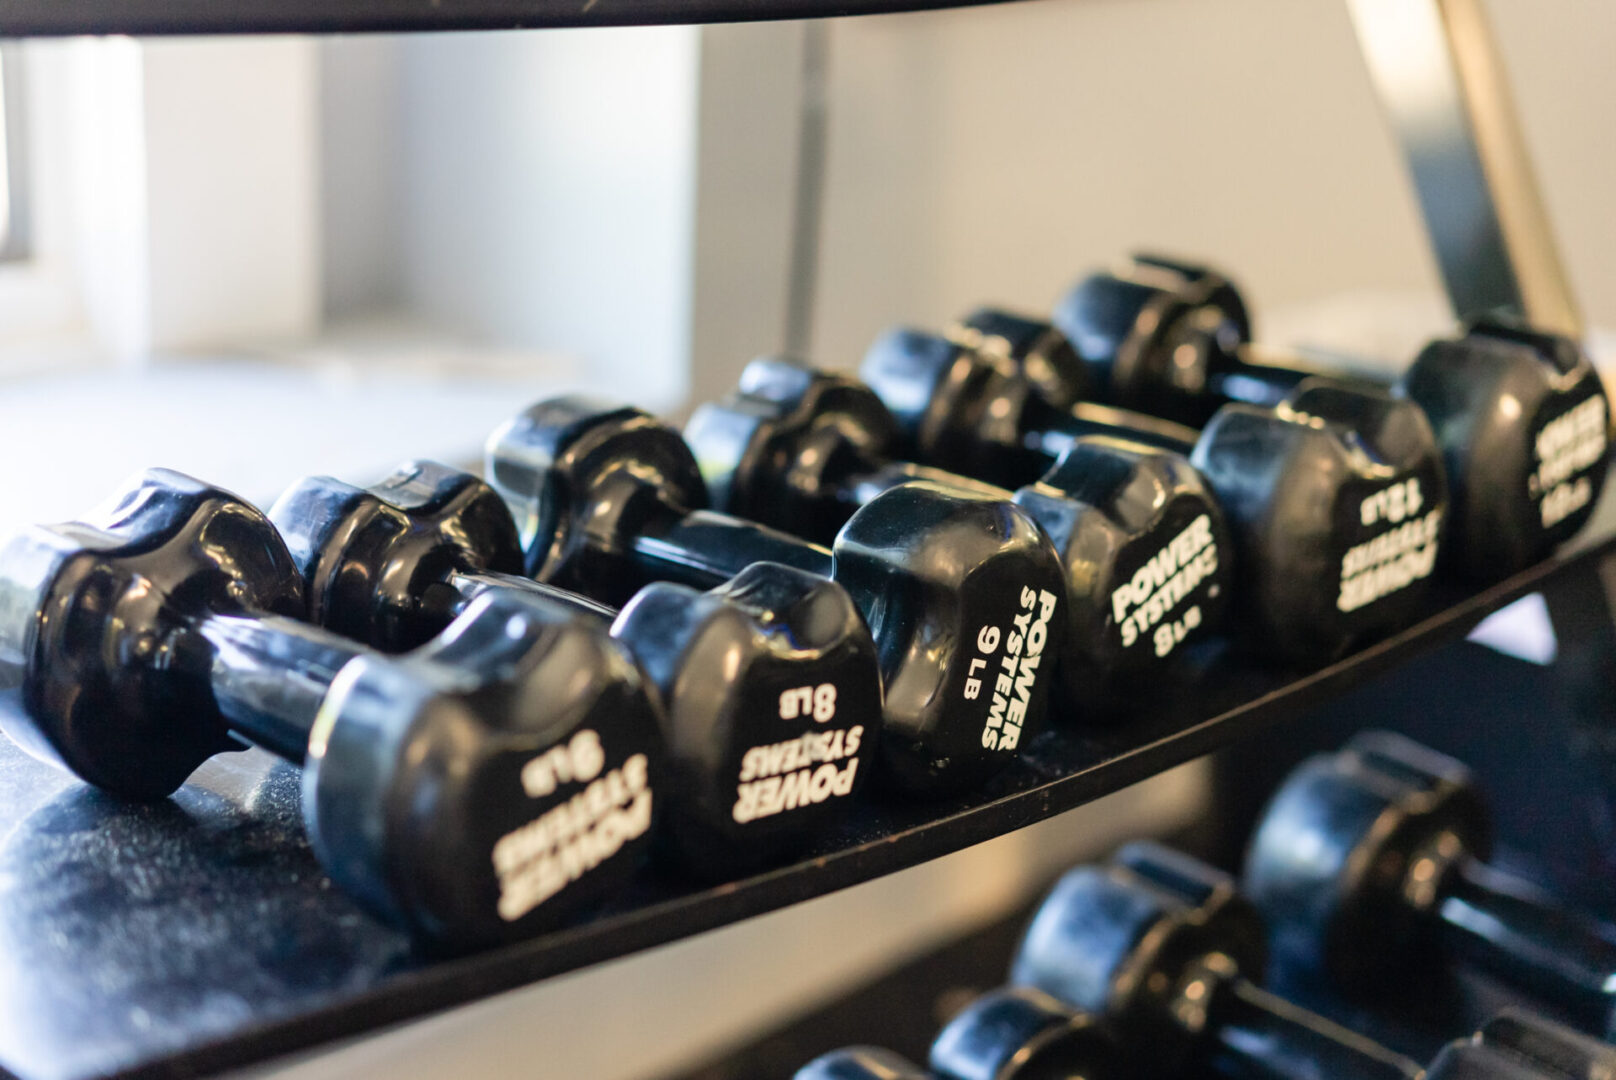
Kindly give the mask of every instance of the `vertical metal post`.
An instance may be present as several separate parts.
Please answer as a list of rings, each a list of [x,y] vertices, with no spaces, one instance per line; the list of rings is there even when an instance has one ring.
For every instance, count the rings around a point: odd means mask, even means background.
[[[25,259],[32,253],[30,171],[24,45],[20,41],[0,44],[0,126],[0,137],[3,141],[4,228],[0,232],[0,262]]]
[[[1499,52],[1480,0],[1347,0],[1369,71],[1403,149],[1453,307],[1462,318],[1494,310],[1520,315],[1543,327],[1580,337],[1583,322],[1559,257],[1514,108]]]
[[[827,20],[817,19],[804,23],[797,173],[794,197],[785,334],[786,351],[801,358],[810,355],[819,255],[826,163],[828,32]]]

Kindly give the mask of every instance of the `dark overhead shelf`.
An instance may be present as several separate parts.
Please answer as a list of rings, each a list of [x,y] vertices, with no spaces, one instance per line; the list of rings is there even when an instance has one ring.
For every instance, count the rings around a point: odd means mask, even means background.
[[[0,37],[96,34],[168,35],[190,34],[411,32],[628,25],[687,24],[848,16],[979,5],[1003,0],[622,0],[298,0],[3,0],[0,4]]]
[[[173,800],[153,807],[113,801],[0,743],[0,1069],[27,1080],[67,1080],[104,1075],[187,1076],[239,1066],[445,1008],[764,913],[903,869],[1042,820],[1274,726],[1304,719],[1313,709],[1437,646],[1462,638],[1482,617],[1525,594],[1558,582],[1560,590],[1598,594],[1600,563],[1616,551],[1616,537],[1534,568],[1478,595],[1458,597],[1417,627],[1307,676],[1254,666],[1213,648],[1196,659],[1197,679],[1122,726],[1047,733],[1031,745],[1026,758],[986,790],[942,804],[867,803],[799,864],[711,889],[647,873],[637,887],[589,922],[518,945],[454,960],[413,953],[407,940],[364,916],[326,881],[304,840],[298,811],[298,774],[254,751],[213,760]]]

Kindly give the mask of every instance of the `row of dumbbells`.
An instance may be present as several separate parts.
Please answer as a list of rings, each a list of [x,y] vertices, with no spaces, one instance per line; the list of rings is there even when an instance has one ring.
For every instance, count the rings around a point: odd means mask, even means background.
[[[1122,1077],[1380,1078],[1593,1080],[1616,1072],[1616,928],[1557,905],[1544,889],[1488,865],[1485,805],[1463,765],[1399,736],[1374,731],[1303,763],[1275,794],[1252,841],[1241,881],[1154,842],[1129,845],[1105,864],[1078,867],[1063,876],[1029,922],[1011,967],[1009,985],[981,997],[952,1019],[933,1043],[927,1072],[887,1050],[861,1047],[832,1052],[798,1071],[796,1080],[1104,1080]],[[1513,1008],[1446,1048],[1428,1068],[1263,987],[1270,954],[1282,969],[1311,972],[1341,998],[1375,1006],[1431,992],[1458,966],[1474,965],[1534,1008]]]
[[[900,332],[877,342],[865,364],[869,386],[777,359],[756,362],[726,401],[698,410],[684,436],[639,410],[566,397],[529,408],[489,439],[488,481],[432,464],[412,464],[370,490],[319,477],[293,486],[266,516],[229,492],[162,470],[140,476],[94,519],[26,532],[0,553],[0,709],[7,732],[38,754],[107,789],[136,799],[171,793],[208,756],[250,741],[306,765],[304,805],[314,847],[337,880],[380,913],[434,938],[477,941],[532,932],[610,894],[650,842],[654,807],[672,860],[713,877],[788,859],[846,806],[869,773],[905,795],[938,796],[977,787],[1013,759],[1041,724],[1053,678],[1061,671],[1060,715],[1070,724],[1161,683],[1183,639],[1213,630],[1233,600],[1255,642],[1317,661],[1417,615],[1443,529],[1445,467],[1425,413],[1403,396],[1308,380],[1275,407],[1226,406],[1194,446],[1195,465],[1156,444],[1180,437],[1176,427],[1132,418],[1134,439],[1093,433],[1095,407],[1078,398],[1099,337],[985,312],[947,336]],[[1588,362],[1566,341],[1496,329],[1436,345],[1488,405],[1440,429],[1540,456],[1536,502],[1524,485],[1478,485],[1471,501],[1506,505],[1517,550],[1506,570],[1544,554],[1585,519],[1592,498],[1551,522],[1544,501],[1603,481],[1606,412]],[[1136,337],[1167,321],[1179,355],[1214,303],[1201,294],[1218,276],[1155,266],[1154,298],[1131,317]],[[981,477],[1013,462],[1054,466],[1013,494],[891,455],[907,448],[940,461],[968,446]],[[1150,343],[1119,336],[1109,382]],[[1580,420],[1598,405],[1598,454],[1590,457]],[[1226,282],[1208,294],[1239,309]]]
[[[1425,584],[1438,567],[1469,582],[1493,581],[1541,560],[1584,525],[1605,480],[1610,416],[1600,379],[1573,340],[1494,322],[1479,322],[1457,338],[1432,342],[1392,387],[1375,386],[1361,367],[1255,352],[1248,308],[1225,274],[1154,258],[1082,280],[1047,321],[984,308],[942,334],[900,329],[877,339],[861,363],[862,383],[774,358],[753,363],[729,399],[698,410],[685,430],[718,508],[829,538],[854,506],[901,479],[951,480],[936,468],[1003,486],[1052,538],[1068,573],[1071,672],[1084,702],[1133,697],[1183,640],[1212,633],[1230,612],[1238,635],[1269,657],[1309,664],[1331,660],[1424,614]]]

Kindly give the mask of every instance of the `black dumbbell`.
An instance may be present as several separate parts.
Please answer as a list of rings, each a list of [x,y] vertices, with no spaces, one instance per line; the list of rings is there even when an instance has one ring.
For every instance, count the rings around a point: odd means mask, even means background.
[[[793,1073],[793,1080],[937,1080],[932,1074],[891,1050],[872,1046],[855,1046],[837,1049],[822,1055]]]
[[[612,625],[611,635],[630,650],[660,692],[669,760],[662,820],[681,862],[703,874],[731,876],[773,862],[788,861],[843,810],[864,778],[860,754],[877,742],[881,720],[881,686],[874,645],[847,592],[830,580],[777,564],[757,563],[708,593],[669,583],[650,584],[630,599]],[[368,490],[325,477],[306,478],[287,491],[269,512],[305,581],[309,621],[392,652],[413,647],[437,634],[483,590],[536,590],[593,606],[591,602],[523,577],[523,554],[511,515],[498,494],[474,475],[431,462],[411,462]]]
[[[1168,450],[1192,446],[1199,434],[1193,428],[1141,412],[1126,411],[1092,401],[1093,386],[1088,369],[1065,336],[1049,322],[985,306],[949,328],[938,338],[893,338],[918,354],[866,361],[890,373],[878,388],[884,400],[903,417],[906,434],[925,460],[962,473],[1014,487],[1048,467],[1088,432],[1107,437],[1123,436]]]
[[[1217,628],[1229,603],[1230,542],[1221,512],[1188,462],[1174,453],[1112,439],[1079,440],[1039,481],[1012,493],[932,468],[892,460],[902,436],[896,421],[874,393],[856,381],[781,358],[757,358],[743,372],[738,390],[719,402],[698,407],[684,430],[716,508],[817,539],[831,539],[858,507],[897,485],[921,479],[979,490],[991,498],[1012,499],[1044,527],[1066,564],[1069,628],[1060,667],[1068,701],[1095,708],[1136,697],[1162,682],[1160,671],[1185,639]],[[1144,601],[1136,601],[1134,581],[1145,581]]]
[[[1482,581],[1504,576],[1544,558],[1586,524],[1605,481],[1608,465],[1609,407],[1600,379],[1583,350],[1570,338],[1489,319],[1470,324],[1462,336],[1429,342],[1394,386],[1394,392],[1425,410],[1443,454],[1452,493],[1452,532],[1446,556],[1461,575]],[[1225,401],[1274,405],[1303,379],[1331,368],[1381,382],[1365,365],[1254,351],[1249,310],[1229,276],[1209,268],[1162,259],[1138,257],[1115,272],[1095,274],[1078,284],[1058,306],[1055,322],[1074,340],[1115,403],[1199,423]]]
[[[1065,1005],[1044,992],[1030,987],[1003,987],[976,998],[944,1027],[931,1046],[929,1073],[888,1050],[869,1047],[850,1047],[821,1056],[794,1074],[794,1080],[1108,1080],[1136,1075],[1123,1066],[1121,1053],[1109,1033],[1091,1017]]]
[[[884,724],[879,753],[886,779],[912,794],[946,794],[974,787],[1009,763],[1041,724],[1051,678],[1043,675],[1065,643],[1063,572],[1057,554],[1031,518],[1011,503],[921,482],[892,489],[854,514],[828,549],[752,523],[701,510],[708,500],[697,463],[678,433],[640,410],[570,396],[532,406],[493,434],[488,445],[488,477],[514,511],[529,575],[613,603],[650,581],[669,580],[701,588],[714,587],[758,560],[784,563],[840,582],[858,606],[875,640],[884,682]]]
[[[1110,1080],[1134,1076],[1110,1032],[1090,1014],[1075,1010],[1035,987],[1009,985],[978,997],[944,1027],[932,1044],[929,1060],[932,1071],[945,1080]]]
[[[1090,1018],[1032,987],[1015,987],[987,994],[947,1027],[933,1045],[930,1073],[889,1050],[872,1047],[851,1047],[826,1053],[795,1073],[792,1080],[1103,1080],[1108,1077],[1160,1077],[1166,1080],[1206,1074],[1200,1069],[1154,1070],[1143,1055],[1131,1055]],[[1470,1038],[1454,1040],[1441,1050],[1428,1070],[1390,1073],[1432,1080],[1591,1080],[1616,1075],[1616,1050],[1538,1016],[1510,1008],[1488,1021]],[[1220,1075],[1248,1075],[1261,1080],[1319,1080],[1363,1076],[1362,1071],[1341,1068],[1335,1058],[1275,1057],[1220,1070]],[[1237,1035],[1260,1047],[1267,1032],[1244,1030]]]
[[[1580,1080],[1616,1076],[1616,1049],[1537,1015],[1517,1009],[1506,1009],[1486,1022],[1471,1038],[1452,1041],[1436,1058],[1427,1074],[1429,1080]]]
[[[1286,962],[1324,972],[1348,994],[1375,994],[1392,981],[1443,971],[1447,961],[1467,961],[1565,1011],[1567,1016],[1604,1034],[1616,1036],[1616,929],[1562,908],[1543,889],[1487,865],[1491,836],[1484,800],[1468,770],[1458,762],[1397,734],[1365,731],[1339,751],[1310,758],[1293,772],[1274,796],[1252,840],[1242,881],[1249,895],[1268,918],[1276,955]]]
[[[168,795],[206,758],[251,742],[304,766],[303,811],[312,846],[333,879],[374,911],[426,937],[464,946],[533,933],[621,888],[648,844],[654,801],[661,802],[662,749],[657,706],[639,669],[601,622],[538,596],[507,594],[482,597],[431,643],[403,657],[387,657],[295,619],[304,609],[301,579],[283,542],[261,512],[226,492],[173,472],[153,470],[135,477],[96,518],[19,533],[0,554],[0,725],[25,749],[121,796],[150,800]]]
[[[1206,1071],[1261,1077],[1416,1078],[1424,1075],[1417,1064],[1259,987],[1266,960],[1263,928],[1256,910],[1236,893],[1232,879],[1192,858],[1150,843],[1124,847],[1108,865],[1081,866],[1064,874],[1030,921],[1013,963],[1010,982],[1037,987],[1066,1003],[1111,1022],[1119,1042],[1148,1075],[1200,1075]]]
[[[1057,410],[1028,389],[1007,349],[969,344],[944,336],[899,329],[880,337],[867,354],[860,373],[899,419],[919,459],[947,468],[976,470],[1063,453],[1083,435],[1115,435],[1189,452],[1191,461],[1205,478],[1231,527],[1236,545],[1236,608],[1244,629],[1267,652],[1308,664],[1338,658],[1370,639],[1406,626],[1421,614],[1445,524],[1447,497],[1442,462],[1429,425],[1418,407],[1379,391],[1354,389],[1318,379],[1302,384],[1277,408],[1225,405],[1201,433],[1160,422],[1136,422],[1131,413]]]

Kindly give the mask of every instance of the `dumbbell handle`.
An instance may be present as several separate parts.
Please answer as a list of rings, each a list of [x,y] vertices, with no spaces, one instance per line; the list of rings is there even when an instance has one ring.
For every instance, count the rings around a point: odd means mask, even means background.
[[[775,562],[827,578],[833,576],[834,560],[830,549],[766,527],[708,511],[696,511],[634,537],[631,560],[649,581],[667,581],[705,590],[719,586],[749,566],[762,561]]]
[[[1616,930],[1558,905],[1541,888],[1469,857],[1459,860],[1449,872],[1432,907],[1449,953],[1565,1010],[1577,1022],[1596,1027],[1602,1033],[1610,1031],[1616,999]]]
[[[513,590],[539,594],[551,600],[568,604],[581,617],[596,617],[609,624],[618,610],[579,594],[540,583],[532,579],[499,572],[451,569],[425,587],[418,596],[410,615],[414,623],[417,637],[423,641],[434,637],[466,610],[477,596],[492,590]]]
[[[1012,492],[1001,487],[928,466],[906,462],[891,462],[846,478],[844,492],[848,502],[848,514],[889,490],[907,483],[923,481],[993,499],[1008,501],[1013,498]]]
[[[1241,977],[1215,983],[1207,1020],[1216,1042],[1211,1071],[1258,1080],[1313,1080],[1325,1076],[1337,1080],[1419,1080],[1425,1073],[1419,1064],[1345,1028],[1269,992]]]
[[[312,729],[325,699],[339,672],[351,661],[366,652],[362,646],[320,628],[280,616],[209,615],[191,624],[207,653],[196,664],[207,663],[207,686],[220,713],[225,717],[231,730],[245,739],[299,765],[305,761]],[[174,667],[186,670],[187,657],[171,657]]]
[[[1280,350],[1243,343],[1232,353],[1220,352],[1208,375],[1208,391],[1214,398],[1269,408],[1279,405],[1297,385],[1309,378],[1319,376],[1369,389],[1386,389],[1395,379],[1365,360],[1311,349]]]
[[[1200,433],[1195,428],[1136,412],[1085,402],[1073,405],[1067,410],[1050,409],[1041,423],[1029,426],[1023,432],[1023,445],[1036,456],[1038,464],[1046,467],[1064,455],[1079,438],[1090,436],[1120,438],[1188,456],[1193,450]],[[1024,477],[1024,482],[1034,481],[1036,474]]]

